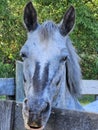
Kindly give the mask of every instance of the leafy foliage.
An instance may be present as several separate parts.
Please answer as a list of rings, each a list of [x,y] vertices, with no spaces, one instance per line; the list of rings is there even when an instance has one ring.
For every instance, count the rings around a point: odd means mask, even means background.
[[[48,19],[53,20],[57,23],[59,23],[64,15],[65,11],[70,5],[74,5],[76,9],[76,25],[74,31],[70,34],[71,38],[74,42],[74,45],[78,51],[79,56],[80,54],[81,59],[81,63],[83,75],[84,79],[85,78],[95,79],[98,78],[98,0],[57,0],[55,1],[51,0],[45,1],[47,0],[33,0],[33,2],[38,12],[38,20],[41,24],[44,20]],[[17,0],[0,0],[0,77],[7,77],[14,76],[15,70],[15,59],[20,59],[19,55],[19,51],[21,47],[24,43],[26,38],[26,32],[23,26],[22,15],[23,17],[23,9],[28,0],[23,1]]]

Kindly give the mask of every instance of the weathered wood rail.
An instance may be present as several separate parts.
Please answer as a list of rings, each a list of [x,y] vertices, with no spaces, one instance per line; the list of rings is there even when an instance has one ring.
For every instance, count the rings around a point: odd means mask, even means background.
[[[24,97],[23,80],[23,76],[22,63],[18,61],[16,63],[16,79],[12,78],[0,78],[0,95],[7,95],[5,96],[15,97],[16,100],[14,101],[10,101],[8,100],[4,101],[0,101],[0,130],[25,130],[22,117],[22,111],[21,113],[22,108],[22,104],[18,102],[22,102],[25,96]],[[90,104],[85,107],[87,111],[87,112],[74,111],[70,110],[53,109],[48,123],[45,129],[46,130],[98,130],[98,100]],[[84,95],[88,95],[86,94],[92,95],[96,95],[96,99],[98,98],[97,96],[98,94],[98,80],[82,80],[81,91],[82,89],[81,94]],[[89,111],[91,112],[88,112]]]
[[[55,109],[53,109],[49,120],[45,129],[46,130],[98,130],[98,115],[94,113],[82,112],[78,111]],[[25,130],[23,123],[22,114],[21,110],[22,106],[21,104],[13,102],[14,101],[0,101],[0,130]]]
[[[24,97],[23,81],[22,83],[23,79],[23,73],[22,66],[22,62],[18,61],[16,63],[16,79],[12,78],[0,78],[0,95],[12,96],[16,95],[16,100],[18,101],[20,101],[25,98]],[[84,95],[94,95],[98,96],[98,80],[82,80],[81,85],[81,94]]]

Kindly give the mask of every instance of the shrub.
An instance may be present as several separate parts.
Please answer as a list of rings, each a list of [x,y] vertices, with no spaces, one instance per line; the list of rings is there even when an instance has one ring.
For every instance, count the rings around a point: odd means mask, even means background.
[[[11,64],[7,63],[5,64],[1,62],[0,63],[0,78],[13,77],[14,75],[15,67]]]

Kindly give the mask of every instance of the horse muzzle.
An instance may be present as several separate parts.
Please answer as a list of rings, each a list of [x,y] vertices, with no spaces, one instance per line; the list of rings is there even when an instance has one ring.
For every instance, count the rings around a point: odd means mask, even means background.
[[[44,126],[45,126],[50,115],[51,107],[50,108],[50,103],[45,101],[42,99],[38,100],[34,100],[32,99],[31,103],[30,100],[26,99],[24,101],[22,113],[23,113],[24,123],[27,130],[43,130]]]

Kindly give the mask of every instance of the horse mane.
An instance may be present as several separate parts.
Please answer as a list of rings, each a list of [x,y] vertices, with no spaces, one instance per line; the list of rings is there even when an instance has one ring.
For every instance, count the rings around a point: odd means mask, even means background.
[[[71,94],[76,97],[80,95],[81,90],[80,87],[81,83],[81,79],[82,75],[81,76],[81,71],[79,63],[80,59],[76,52],[75,48],[73,46],[71,41],[69,37],[67,35],[66,42],[66,46],[68,50],[69,54],[69,56],[66,63],[66,79],[68,88]]]

